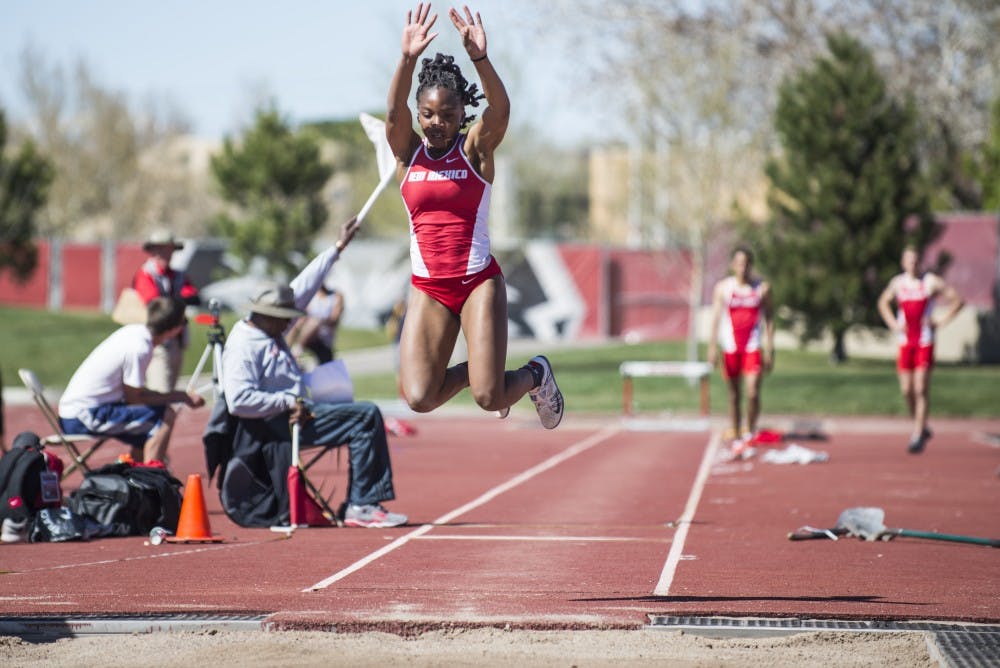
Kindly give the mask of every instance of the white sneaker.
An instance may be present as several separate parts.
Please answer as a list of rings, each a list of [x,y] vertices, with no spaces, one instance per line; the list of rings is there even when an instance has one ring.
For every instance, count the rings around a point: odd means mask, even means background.
[[[742,460],[749,459],[756,454],[756,449],[751,446],[749,441],[741,438],[733,440],[730,447],[731,459],[734,460]]]
[[[564,403],[563,396],[555,381],[551,365],[545,356],[539,355],[532,358],[529,364],[539,365],[543,371],[542,381],[538,387],[529,391],[529,397],[534,404],[542,425],[547,429],[553,429],[558,426],[561,421],[564,410]]]
[[[27,519],[17,520],[9,517],[4,519],[0,528],[0,542],[9,543],[26,542],[28,538],[28,523]]]
[[[347,507],[344,518],[344,524],[347,526],[369,528],[387,528],[405,525],[408,520],[406,515],[390,512],[379,504],[357,505],[352,504]]]

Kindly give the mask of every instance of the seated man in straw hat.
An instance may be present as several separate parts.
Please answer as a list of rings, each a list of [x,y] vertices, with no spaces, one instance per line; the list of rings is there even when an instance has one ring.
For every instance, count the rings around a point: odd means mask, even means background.
[[[278,459],[289,455],[287,444],[291,441],[290,423],[301,425],[302,445],[332,447],[347,443],[350,455],[350,486],[342,518],[346,526],[381,528],[406,524],[407,516],[387,511],[381,503],[395,498],[389,452],[382,415],[377,406],[369,402],[327,403],[305,400],[302,373],[283,336],[293,320],[305,315],[304,309],[358,228],[356,217],[342,227],[338,243],[312,260],[289,285],[270,283],[258,291],[247,306],[249,316],[234,325],[224,347],[222,384],[226,407],[236,421],[233,437],[233,454],[267,448],[263,463],[257,462],[258,476],[271,478],[260,483],[273,486],[272,509],[268,522],[285,520],[287,511],[287,488],[283,477],[288,465]],[[261,512],[254,521],[265,521]]]
[[[132,286],[146,305],[156,297],[178,297],[191,306],[201,303],[197,289],[193,286],[185,272],[173,269],[170,264],[174,252],[183,248],[183,243],[179,242],[169,230],[161,229],[152,232],[142,248],[149,256],[133,277]],[[174,390],[183,362],[183,352],[188,344],[188,332],[186,327],[182,334],[156,347],[147,372],[147,387],[163,392]]]
[[[145,375],[155,346],[180,335],[186,325],[185,304],[179,298],[159,297],[148,303],[146,324],[127,324],[114,332],[93,350],[74,373],[59,401],[58,410],[61,427],[68,434],[91,434],[108,436],[132,445],[133,460],[149,462],[164,460],[176,414],[170,404],[181,403],[195,408],[204,405],[204,399],[197,394],[180,391],[160,392],[146,387]]]

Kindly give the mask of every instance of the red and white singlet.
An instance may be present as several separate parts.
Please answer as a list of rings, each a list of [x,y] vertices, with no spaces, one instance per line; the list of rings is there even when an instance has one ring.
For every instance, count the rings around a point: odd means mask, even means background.
[[[735,277],[730,276],[724,280],[722,287],[725,301],[725,307],[722,313],[722,321],[719,331],[719,343],[724,353],[759,351],[760,346],[761,322],[762,283],[759,279],[745,285],[740,285]]]
[[[450,150],[437,160],[428,155],[426,143],[416,150],[400,188],[401,194],[408,212],[411,242],[410,251],[413,276],[428,278],[452,278],[476,274],[491,265],[490,243],[487,224],[491,187],[472,167],[463,151],[464,135],[459,135]]]
[[[930,287],[931,275],[925,274],[919,278],[912,278],[905,274],[901,274],[897,277],[895,289],[895,297],[897,304],[897,317],[903,324],[903,330],[899,335],[899,345],[924,347],[934,345],[934,331],[930,324],[930,318],[934,305]]]

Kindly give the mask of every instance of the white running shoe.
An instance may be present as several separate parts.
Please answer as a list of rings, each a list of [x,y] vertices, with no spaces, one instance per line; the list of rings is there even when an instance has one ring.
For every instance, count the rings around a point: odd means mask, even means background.
[[[0,530],[0,542],[7,543],[28,542],[28,524],[27,519],[14,520],[16,519],[9,517],[3,520]]]
[[[545,356],[539,355],[532,358],[528,364],[535,364],[541,367],[543,371],[542,379],[539,386],[529,391],[529,397],[534,404],[542,425],[547,429],[553,429],[558,426],[561,421],[564,410],[564,403],[563,396],[555,381],[551,365]]]
[[[345,526],[369,528],[387,528],[405,525],[408,520],[406,515],[390,512],[379,504],[371,504],[367,505],[349,505],[345,511],[344,522]]]

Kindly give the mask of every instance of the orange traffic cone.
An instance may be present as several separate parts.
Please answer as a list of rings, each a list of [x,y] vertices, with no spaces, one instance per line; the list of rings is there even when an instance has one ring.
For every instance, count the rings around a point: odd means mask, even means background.
[[[176,535],[165,538],[169,542],[176,543],[199,542],[223,542],[223,537],[213,536],[211,531],[203,494],[200,474],[190,474],[188,477],[177,528]]]

